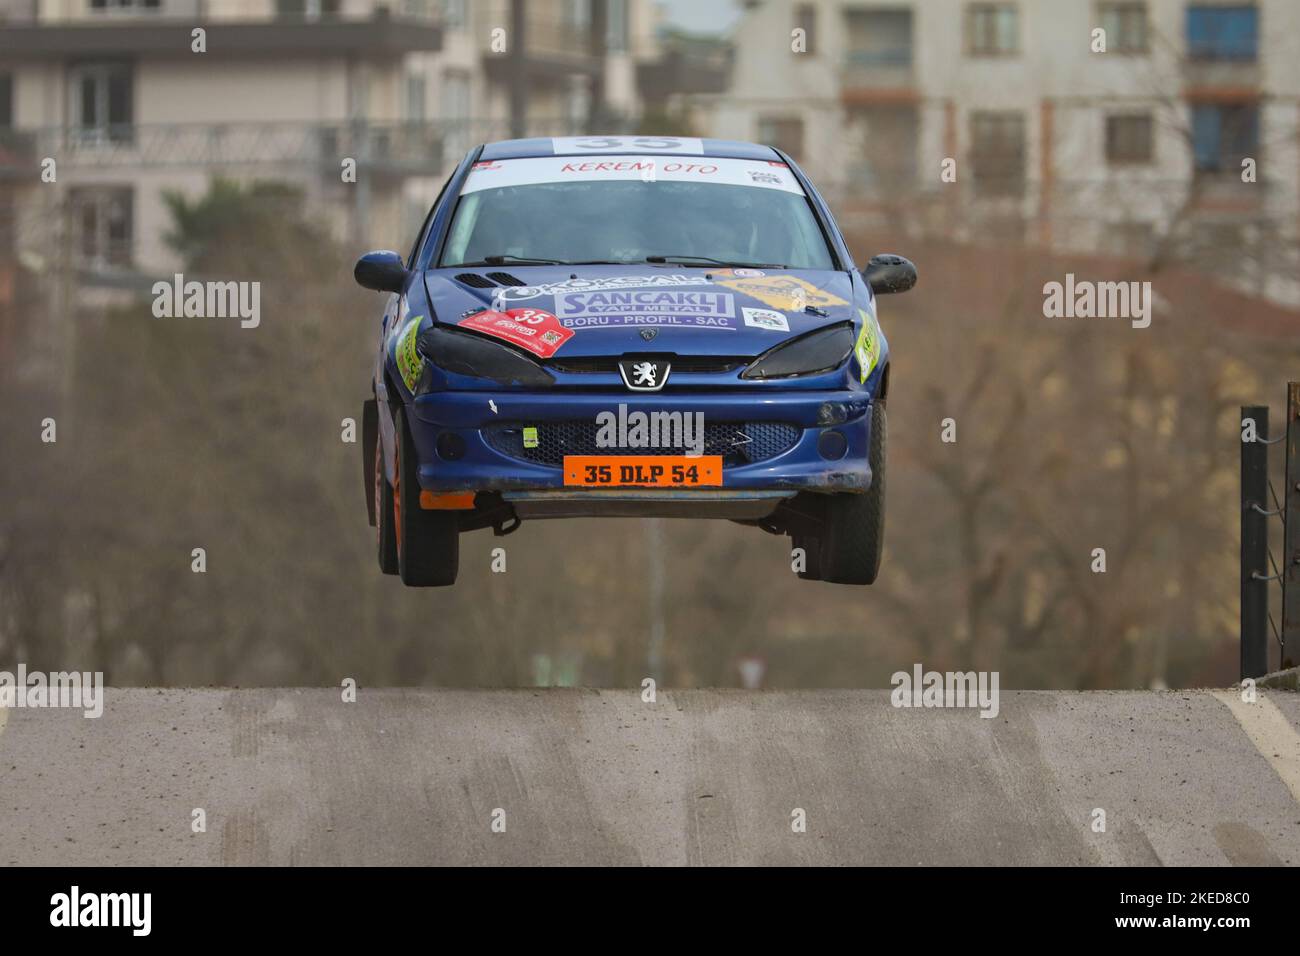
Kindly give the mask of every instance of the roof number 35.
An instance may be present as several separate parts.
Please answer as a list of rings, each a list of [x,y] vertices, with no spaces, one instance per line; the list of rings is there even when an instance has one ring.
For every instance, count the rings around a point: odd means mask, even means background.
[[[605,150],[632,149],[650,151],[680,151],[691,147],[681,139],[670,138],[638,137],[598,137],[594,138],[577,138],[572,141],[573,148],[587,150]]]

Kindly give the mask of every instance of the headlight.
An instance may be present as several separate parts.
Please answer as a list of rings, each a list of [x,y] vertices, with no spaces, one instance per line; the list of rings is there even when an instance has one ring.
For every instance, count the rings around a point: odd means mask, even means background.
[[[514,349],[473,333],[454,330],[434,324],[420,333],[416,345],[420,354],[447,372],[474,377],[490,379],[502,385],[517,385],[527,387],[544,387],[554,384],[554,378],[547,370]]]
[[[746,379],[769,379],[812,374],[834,369],[846,359],[854,343],[851,323],[846,322],[832,327],[820,329],[775,347],[754,360],[740,376]]]

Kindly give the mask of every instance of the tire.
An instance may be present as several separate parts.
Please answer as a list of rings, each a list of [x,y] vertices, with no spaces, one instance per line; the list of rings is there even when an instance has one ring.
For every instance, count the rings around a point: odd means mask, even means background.
[[[399,409],[395,421],[398,440],[398,482],[394,493],[396,544],[399,575],[404,585],[418,587],[450,586],[455,583],[458,571],[458,517],[454,511],[421,510],[418,476],[418,457],[404,409]]]
[[[374,464],[374,493],[375,497],[377,550],[379,567],[382,573],[389,575],[397,574],[399,570],[396,540],[394,495],[383,466],[383,441],[377,438],[375,443]]]
[[[877,401],[872,407],[869,459],[873,477],[871,488],[864,494],[835,494],[827,501],[825,527],[822,539],[821,569],[823,580],[838,584],[869,585],[876,580],[881,562],[883,548],[885,513],[886,441],[887,436],[886,413],[883,405]]]

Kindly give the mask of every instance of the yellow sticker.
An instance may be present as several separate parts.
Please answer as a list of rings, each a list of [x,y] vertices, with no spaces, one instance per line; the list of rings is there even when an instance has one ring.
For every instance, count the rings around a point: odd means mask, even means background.
[[[413,392],[423,368],[423,360],[416,348],[416,340],[422,317],[416,316],[410,322],[396,344],[395,351],[395,360],[400,375],[408,390]]]
[[[537,448],[539,443],[538,436],[538,431],[536,427],[525,427],[523,430],[523,444],[525,448]]]
[[[848,304],[845,300],[826,292],[801,278],[781,275],[777,276],[714,279],[716,283],[753,297],[773,308],[785,311],[801,311],[807,306],[822,307]]]
[[[860,381],[864,384],[878,362],[880,347],[880,329],[875,315],[859,308],[859,314],[862,320],[862,326],[855,346],[855,350],[860,366]]]

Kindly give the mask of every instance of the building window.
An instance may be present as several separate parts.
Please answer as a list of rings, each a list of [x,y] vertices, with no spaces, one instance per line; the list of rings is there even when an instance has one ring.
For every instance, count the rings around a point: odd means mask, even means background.
[[[918,109],[914,106],[871,105],[849,110],[847,135],[861,145],[853,150],[849,165],[849,182],[864,192],[879,195],[914,187],[916,179],[919,124]]]
[[[1106,117],[1105,137],[1107,161],[1114,164],[1150,163],[1153,157],[1153,118],[1149,115],[1119,115]]]
[[[611,52],[623,52],[629,50],[629,19],[628,0],[608,0],[608,11],[606,45],[606,49]]]
[[[763,117],[758,121],[758,139],[761,143],[775,147],[798,161],[803,154],[804,125],[802,119],[779,117]]]
[[[977,3],[968,5],[966,25],[968,51],[971,55],[984,56],[1000,56],[1017,54],[1019,48],[1018,7],[1012,3]]]
[[[802,53],[813,56],[816,52],[816,7],[810,3],[802,3],[795,6],[794,17],[794,28],[802,30],[803,44]]]
[[[1254,6],[1188,6],[1186,13],[1188,57],[1197,60],[1255,61],[1257,57],[1258,12]]]
[[[76,187],[69,191],[73,228],[78,251],[84,264],[94,268],[130,266],[132,256],[133,228],[133,190],[129,187]]]
[[[571,30],[582,31],[587,30],[591,23],[591,13],[589,0],[562,0],[560,13],[561,21],[564,27]]]
[[[469,73],[457,70],[449,70],[443,74],[440,95],[441,116],[444,124],[444,161],[449,165],[458,164],[470,147],[470,137],[471,90]]]
[[[1121,2],[1101,2],[1098,6],[1100,26],[1105,30],[1107,51],[1130,54],[1146,53],[1148,49],[1148,25],[1146,3],[1121,0]]]
[[[405,112],[407,121],[415,123],[422,123],[426,118],[426,78],[423,72],[411,71],[406,74]]]
[[[13,86],[11,73],[0,73],[0,129],[7,129],[13,126],[13,98],[12,94]]]
[[[977,196],[1023,196],[1025,186],[1026,148],[1025,120],[1022,113],[1012,111],[1000,112],[974,112],[971,117],[971,155],[972,175]]]
[[[567,131],[571,136],[583,132],[590,115],[591,104],[590,81],[586,76],[575,74],[568,78],[563,100],[563,108]]]
[[[283,18],[315,20],[337,18],[340,12],[341,0],[276,0],[276,11],[278,16]]]
[[[1231,104],[1193,104],[1192,111],[1193,146],[1195,169],[1199,173],[1239,172],[1243,158],[1259,158],[1259,137],[1258,106],[1252,102]]]
[[[70,73],[71,105],[71,125],[83,140],[128,142],[132,140],[133,104],[133,86],[131,68],[125,64],[86,64],[74,68]]]
[[[89,0],[89,10],[98,13],[133,12],[146,12],[157,11],[161,9],[161,0]]]
[[[468,0],[442,0],[442,25],[449,30],[461,30],[466,28],[468,24]]]
[[[907,9],[883,9],[879,10],[846,10],[845,17],[848,50],[847,61],[849,66],[910,66],[912,61],[912,12]]]

